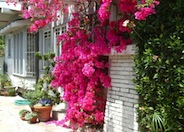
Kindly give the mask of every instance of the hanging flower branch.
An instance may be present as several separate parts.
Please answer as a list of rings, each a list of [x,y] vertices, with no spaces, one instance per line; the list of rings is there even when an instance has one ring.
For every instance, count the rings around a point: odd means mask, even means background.
[[[68,0],[70,1],[62,0],[24,0],[23,13],[23,17],[27,19],[31,18],[33,22],[30,27],[30,31],[33,32],[38,30],[58,18],[57,13],[59,11],[67,11],[66,7],[70,7],[68,3],[72,2],[74,4],[75,12],[73,12],[73,19],[68,23],[69,27],[67,32],[59,36],[58,38],[62,43],[62,54],[56,58],[56,64],[53,71],[55,78],[52,82],[53,87],[63,87],[64,91],[64,95],[63,98],[68,102],[68,106],[66,114],[65,120],[56,123],[63,126],[66,121],[70,121],[71,127],[74,129],[81,127],[87,124],[90,124],[94,126],[102,126],[104,122],[104,115],[106,98],[104,89],[111,87],[111,79],[108,73],[108,58],[103,55],[109,54],[112,48],[115,48],[118,53],[126,49],[126,46],[132,43],[130,36],[133,27],[135,27],[135,19],[140,20],[145,20],[150,15],[155,13],[155,6],[159,4],[159,2],[155,0],[143,0],[140,4],[135,0],[117,0],[119,1],[111,0]],[[117,5],[118,19],[114,21],[110,21],[110,16],[113,15],[111,8],[112,3]],[[89,12],[91,6],[96,9],[92,16]]]

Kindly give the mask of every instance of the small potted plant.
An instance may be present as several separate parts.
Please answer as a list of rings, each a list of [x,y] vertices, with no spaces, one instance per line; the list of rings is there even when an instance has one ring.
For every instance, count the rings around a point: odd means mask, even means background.
[[[27,113],[25,116],[25,118],[28,122],[32,124],[32,123],[36,123],[37,121],[37,113],[30,112],[32,113]]]
[[[29,113],[31,112],[25,109],[23,109],[19,111],[19,115],[22,120],[25,120],[25,116],[28,112]]]
[[[42,56],[40,53],[38,53],[35,55],[39,58],[44,58],[44,60],[49,62],[49,65],[44,67],[45,72],[43,76],[40,78],[35,86],[35,90],[29,91],[24,94],[24,96],[31,104],[30,103],[30,107],[32,111],[32,112],[36,112],[38,115],[39,122],[40,121],[45,122],[50,120],[50,114],[52,110],[52,106],[61,102],[60,99],[60,94],[56,89],[52,88],[52,87],[50,84],[54,77],[53,76],[51,73],[51,67],[55,66],[54,65],[53,59],[55,55],[54,53],[49,53]]]
[[[11,96],[15,96],[16,94],[15,89],[11,89],[8,91],[8,95]]]
[[[51,99],[47,98],[44,98],[40,99],[38,103],[34,105],[34,111],[38,113],[38,119],[43,122],[50,120],[50,114],[52,109],[53,101]]]

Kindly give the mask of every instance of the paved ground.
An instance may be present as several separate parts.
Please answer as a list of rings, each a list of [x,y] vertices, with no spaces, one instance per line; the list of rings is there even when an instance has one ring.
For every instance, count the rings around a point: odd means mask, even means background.
[[[25,108],[26,109],[30,110],[29,106],[28,105],[18,106],[14,104],[14,100],[23,99],[19,96],[12,97],[0,96],[0,132],[72,132],[72,130],[64,128],[60,126],[56,126],[55,124],[47,124],[43,122],[38,123],[34,124],[30,124],[26,121],[22,121],[19,117],[19,114],[18,114],[20,110]]]

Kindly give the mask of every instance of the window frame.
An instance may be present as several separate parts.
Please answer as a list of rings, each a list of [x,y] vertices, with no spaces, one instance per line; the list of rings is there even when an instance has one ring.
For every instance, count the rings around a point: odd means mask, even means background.
[[[58,56],[62,54],[62,43],[60,42],[58,42],[58,36],[62,34],[67,32],[67,24],[63,24],[54,28],[54,43],[56,56]]]
[[[49,52],[52,52],[52,48],[51,45],[52,47],[51,42],[51,30],[49,29],[44,31],[43,32],[43,37],[42,42],[43,40],[41,47],[42,55],[43,55]],[[41,70],[43,70],[46,65],[47,67],[48,63],[48,62],[44,60],[41,60]],[[49,46],[47,48],[45,43],[46,42],[47,41],[47,42]],[[47,49],[47,50],[44,49],[48,48]],[[47,38],[48,40],[46,40]]]
[[[35,65],[36,64],[35,60],[36,44],[36,33],[31,33],[27,32],[27,45],[26,45],[27,47],[25,52],[26,56],[26,76],[35,76],[36,72]]]

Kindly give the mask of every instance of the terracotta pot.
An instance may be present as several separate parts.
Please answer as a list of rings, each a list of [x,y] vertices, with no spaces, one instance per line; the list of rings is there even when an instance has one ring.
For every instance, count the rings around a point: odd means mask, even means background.
[[[38,117],[39,121],[44,122],[49,121],[51,117],[50,118],[51,109],[52,111],[52,106],[34,106],[34,110],[38,115]]]
[[[25,121],[25,117],[23,116],[19,117],[22,118],[20,119]]]
[[[37,116],[33,117],[30,121],[29,119],[29,123],[37,123]]]

